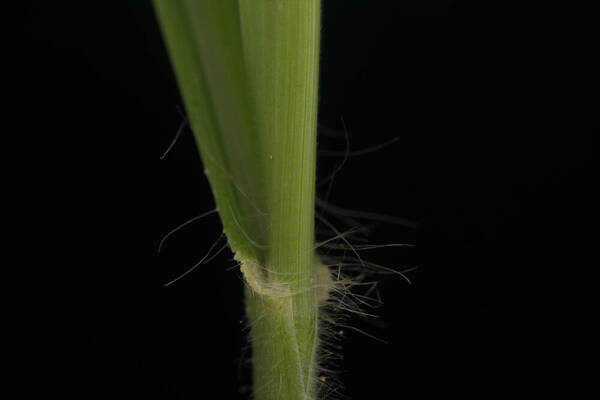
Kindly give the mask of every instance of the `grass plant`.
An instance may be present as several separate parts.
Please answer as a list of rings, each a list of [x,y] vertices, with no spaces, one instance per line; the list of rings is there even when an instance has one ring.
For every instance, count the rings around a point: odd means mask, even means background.
[[[320,306],[325,303],[332,284],[328,268],[319,265],[315,253],[314,228],[317,100],[319,68],[320,0],[154,0],[154,4],[189,119],[205,168],[228,242],[238,261],[246,283],[245,295],[251,335],[254,400],[308,400],[317,398]]]

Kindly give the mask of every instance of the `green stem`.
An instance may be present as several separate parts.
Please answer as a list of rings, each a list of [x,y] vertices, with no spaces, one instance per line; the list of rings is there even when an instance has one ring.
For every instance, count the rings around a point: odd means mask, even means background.
[[[245,59],[264,150],[262,160],[267,177],[266,194],[268,215],[267,232],[268,247],[265,260],[266,281],[270,285],[278,281],[290,290],[288,296],[262,294],[250,288],[246,294],[253,343],[254,391],[256,400],[279,399],[315,399],[318,310],[315,292],[316,276],[314,249],[314,219],[316,130],[320,20],[320,0],[239,0]]]

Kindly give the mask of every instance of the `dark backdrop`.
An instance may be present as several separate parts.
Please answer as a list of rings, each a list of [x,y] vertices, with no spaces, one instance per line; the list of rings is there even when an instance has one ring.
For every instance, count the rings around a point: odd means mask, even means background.
[[[419,221],[418,231],[387,222],[363,221],[372,229],[371,243],[417,242],[416,250],[388,249],[372,252],[365,258],[400,269],[414,267],[411,286],[398,277],[382,277],[380,321],[354,320],[351,325],[390,342],[386,345],[347,328],[342,338],[345,358],[339,367],[346,394],[356,399],[533,398],[561,395],[567,398],[588,398],[597,388],[596,286],[598,206],[596,162],[599,96],[598,9],[580,6],[577,2],[443,1],[326,1],[324,7],[320,99],[319,195],[327,197],[327,178],[344,159],[325,152],[346,151],[345,126],[351,152],[396,139],[381,151],[349,157],[335,178],[328,200],[335,205]],[[149,398],[166,399],[243,398],[249,382],[242,349],[245,344],[241,275],[225,253],[169,288],[162,286],[198,260],[222,231],[215,215],[192,225],[171,238],[160,257],[155,252],[161,237],[176,225],[214,206],[190,130],[186,128],[166,159],[159,160],[182,122],[181,103],[149,1],[22,2],[18,12],[4,7],[4,17],[20,26],[5,37],[5,64],[13,68],[4,76],[3,185],[5,239],[3,243],[4,322],[10,338],[2,355],[10,398]]]

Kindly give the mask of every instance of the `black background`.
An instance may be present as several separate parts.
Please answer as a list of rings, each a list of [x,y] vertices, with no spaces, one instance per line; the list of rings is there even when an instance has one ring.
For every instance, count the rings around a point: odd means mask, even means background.
[[[598,209],[596,157],[600,79],[598,9],[580,6],[577,2],[443,1],[324,1],[320,98],[320,151],[344,151],[343,118],[352,151],[400,138],[379,152],[349,158],[337,174],[328,200],[337,205],[419,221],[418,231],[387,223],[369,222],[372,243],[416,241],[416,250],[389,249],[369,253],[370,260],[403,269],[417,265],[410,285],[396,277],[384,277],[379,289],[385,303],[377,312],[383,322],[354,320],[352,325],[391,342],[386,345],[348,329],[342,339],[345,358],[339,367],[346,394],[356,399],[535,398],[560,395],[569,398],[591,398],[597,390],[596,282]],[[23,2],[18,11],[4,9],[3,16],[20,26],[5,37],[5,64],[14,67],[5,75],[3,149],[4,247],[4,318],[10,338],[2,355],[10,399],[35,397],[152,399],[245,398],[249,381],[242,348],[245,344],[241,278],[225,253],[172,286],[162,287],[201,257],[222,230],[215,215],[182,230],[168,242],[162,255],[155,254],[160,238],[173,227],[214,206],[191,133],[186,129],[166,159],[159,159],[182,122],[181,103],[150,4],[146,1]],[[323,156],[318,159],[318,176],[323,182],[343,159]],[[326,196],[327,184],[319,185],[319,195]]]

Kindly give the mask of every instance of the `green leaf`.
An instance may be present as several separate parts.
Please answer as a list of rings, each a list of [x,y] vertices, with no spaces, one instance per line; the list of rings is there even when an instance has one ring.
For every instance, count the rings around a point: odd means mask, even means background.
[[[237,0],[154,0],[156,9],[188,115],[205,167],[228,240],[232,249],[256,260],[262,260],[259,244],[264,242],[262,235],[264,231],[264,193],[259,161],[260,145],[249,97],[249,92],[243,57]]]

